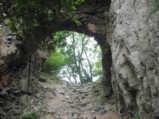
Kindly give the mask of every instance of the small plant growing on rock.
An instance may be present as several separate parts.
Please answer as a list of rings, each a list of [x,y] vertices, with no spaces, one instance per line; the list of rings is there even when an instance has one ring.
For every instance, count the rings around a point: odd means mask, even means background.
[[[139,119],[141,118],[137,115],[133,118],[135,119]]]
[[[31,112],[27,112],[23,113],[20,117],[20,119],[39,119],[40,117],[40,113],[37,111],[33,111]]]

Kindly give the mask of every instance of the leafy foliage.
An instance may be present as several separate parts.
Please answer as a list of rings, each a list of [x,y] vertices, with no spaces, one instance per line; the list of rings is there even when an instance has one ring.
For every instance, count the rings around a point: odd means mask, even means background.
[[[59,43],[59,44],[56,45],[56,52],[53,52],[51,51],[49,59],[45,62],[44,66],[42,71],[47,73],[47,72],[51,74],[54,72],[58,72],[61,77],[66,78],[70,81],[77,82],[77,81],[79,78],[81,83],[86,83],[92,81],[93,77],[98,77],[102,75],[102,69],[100,47],[94,44],[93,44],[90,38],[83,34],[79,34],[75,32],[71,32],[65,31],[63,32],[58,32],[54,34],[53,35],[53,39],[54,43],[53,44]],[[60,44],[58,41],[60,41],[62,42]],[[61,41],[65,41],[66,42],[63,42]]]
[[[56,50],[56,48],[64,47],[66,44],[66,40],[63,40],[67,38],[65,37],[67,37],[71,34],[67,31],[62,31],[64,32],[57,32],[52,35],[52,41],[50,45],[49,44],[49,49],[47,50],[54,51]]]
[[[141,118],[137,115],[133,118],[135,119],[139,119]]]
[[[27,112],[21,115],[20,119],[39,119],[40,117],[40,116],[39,112],[35,111],[31,111],[33,112]]]
[[[102,72],[103,74],[102,69],[102,62],[99,60],[95,62],[94,65],[95,65],[94,68],[94,76],[102,76]]]
[[[156,1],[152,3],[150,10],[150,16],[159,10],[159,0],[156,0]]]
[[[49,74],[55,74],[56,75],[60,69],[64,64],[64,59],[63,61],[62,54],[59,52],[53,52],[53,50],[50,54],[50,56],[44,64],[42,68],[42,72],[45,72]]]
[[[0,23],[2,23],[4,22],[10,26],[12,30],[16,31],[20,34],[22,35],[25,33],[31,31],[29,30],[34,30],[34,28],[38,26],[42,26],[46,23],[48,22],[52,22],[57,21],[58,18],[63,21],[64,20],[66,20],[64,18],[71,18],[74,19],[74,15],[76,10],[76,5],[78,5],[85,1],[83,0],[1,0],[0,3]],[[61,18],[63,18],[64,19],[60,19]]]

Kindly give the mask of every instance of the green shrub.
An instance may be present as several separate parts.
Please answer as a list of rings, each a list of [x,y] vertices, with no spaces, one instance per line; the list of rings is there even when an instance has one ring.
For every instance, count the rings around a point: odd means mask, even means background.
[[[25,112],[25,113],[21,115],[20,119],[39,119],[40,117],[40,113],[37,111],[33,111],[31,112]]]
[[[139,119],[141,118],[137,115],[133,118],[135,119]]]
[[[50,53],[51,55],[50,56],[46,61],[42,67],[42,72],[49,74],[56,74],[64,64],[64,61],[61,53],[59,52],[54,52]]]

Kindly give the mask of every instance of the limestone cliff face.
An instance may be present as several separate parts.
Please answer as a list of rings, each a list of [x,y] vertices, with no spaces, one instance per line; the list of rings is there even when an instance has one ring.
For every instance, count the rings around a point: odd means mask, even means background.
[[[120,114],[129,113],[130,118],[136,115],[139,115],[141,119],[155,119],[159,118],[159,58],[159,39],[158,41],[159,35],[159,26],[158,28],[159,17],[158,12],[149,18],[149,12],[152,1],[142,0],[143,1],[131,0],[112,0],[111,5],[109,18],[110,18],[109,31],[111,28],[111,32],[109,35],[111,47],[113,64],[112,69],[112,82],[114,90],[115,95],[117,96],[119,111]]]

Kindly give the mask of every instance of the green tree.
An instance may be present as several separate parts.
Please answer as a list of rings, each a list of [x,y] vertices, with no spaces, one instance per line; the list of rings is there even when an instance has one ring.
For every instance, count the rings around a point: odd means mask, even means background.
[[[62,54],[61,53],[56,51],[57,52],[52,52],[54,51],[50,52],[50,55],[48,59],[47,59],[42,67],[42,72],[49,73],[47,74],[52,74],[56,76],[62,67],[63,66],[65,65],[64,61],[62,57]]]
[[[81,83],[85,83],[89,82],[93,80],[93,77],[101,75],[99,72],[102,72],[102,65],[100,65],[101,63],[98,63],[98,65],[96,65],[97,60],[100,62],[101,62],[101,58],[95,58],[99,56],[97,55],[100,49],[99,46],[92,44],[91,43],[93,39],[91,39],[85,35],[83,34],[79,34],[74,32],[70,32],[66,34],[68,34],[68,37],[65,37],[66,44],[65,47],[60,48],[60,50],[63,55],[64,60],[65,62],[65,66],[63,67],[61,75],[64,75],[61,77],[65,77],[71,81],[71,77],[74,81],[75,82],[77,82],[77,78],[78,80],[79,78]],[[61,33],[59,33],[55,35],[59,35]],[[96,59],[96,60],[92,60],[92,59]],[[61,34],[63,34],[62,32]],[[92,46],[90,46],[91,44]],[[99,57],[101,57],[100,55]],[[94,46],[95,45],[95,48]]]
[[[64,32],[57,32],[52,35],[52,39],[50,44],[48,45],[50,46],[48,50],[52,50],[50,51],[54,50],[55,52],[55,50],[60,48],[66,46],[66,40],[65,40],[69,35],[70,37],[70,32],[66,31],[62,31]]]
[[[47,74],[51,74],[52,75],[57,76],[61,68],[65,65],[65,61],[64,60],[63,55],[59,50],[60,48],[65,46],[66,44],[65,40],[64,39],[69,36],[69,32],[68,31],[64,31],[62,32],[57,32],[52,35],[52,38],[48,38],[48,42],[45,44],[46,43],[42,43],[41,49],[42,47],[43,49],[46,45],[50,44],[49,45],[47,48],[47,51],[48,49],[50,55],[43,65],[42,68],[42,70],[41,71]],[[43,45],[44,44],[44,47]]]
[[[77,82],[77,79],[80,79],[80,82],[83,83],[91,82],[95,76],[100,78],[102,75],[101,53],[100,47],[95,43],[91,43],[93,39],[83,34],[79,34],[75,32],[64,31],[62,32],[57,32],[53,34],[53,47],[50,47],[50,56],[44,64],[42,68],[42,71],[46,73],[57,75],[61,77],[62,78],[66,78],[71,82]]]

